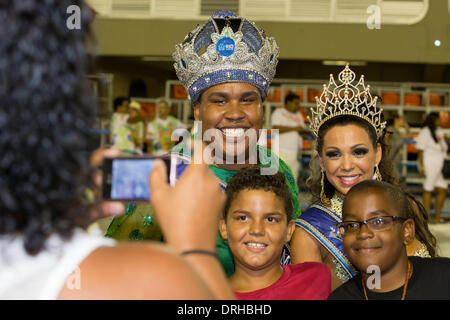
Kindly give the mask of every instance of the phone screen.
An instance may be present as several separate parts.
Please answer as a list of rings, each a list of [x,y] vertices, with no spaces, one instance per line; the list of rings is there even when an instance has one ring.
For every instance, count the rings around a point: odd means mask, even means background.
[[[153,169],[155,158],[115,158],[113,159],[108,159],[104,164],[104,176],[103,197],[112,200],[146,200],[150,199],[151,192],[148,180],[150,174]],[[170,168],[170,160],[162,158],[166,162],[166,166],[169,171]]]

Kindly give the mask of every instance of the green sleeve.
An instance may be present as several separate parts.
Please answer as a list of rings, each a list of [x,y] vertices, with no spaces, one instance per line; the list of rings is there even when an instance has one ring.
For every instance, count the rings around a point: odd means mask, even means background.
[[[154,216],[153,208],[147,204],[128,204],[126,207],[125,214],[121,216],[115,217],[108,228],[105,236],[121,241],[150,240],[162,242],[164,241],[162,232]],[[218,256],[225,273],[229,278],[234,272],[234,266],[232,254],[228,246],[222,237],[218,234],[216,243]]]
[[[154,215],[153,208],[147,204],[128,204],[126,207],[125,214],[114,218],[107,231],[105,236],[121,241],[132,240],[146,240],[163,241],[163,235]]]
[[[221,264],[227,277],[229,277],[234,274],[235,270],[233,257],[228,245],[219,233],[217,237],[217,252]]]

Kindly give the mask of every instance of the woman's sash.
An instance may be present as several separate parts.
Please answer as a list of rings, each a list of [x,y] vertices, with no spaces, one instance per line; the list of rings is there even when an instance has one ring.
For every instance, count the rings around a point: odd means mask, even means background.
[[[338,215],[329,209],[316,203],[306,210],[296,221],[296,225],[306,231],[320,243],[329,251],[345,272],[346,278],[349,279],[353,277],[357,272],[346,256],[343,250],[342,238],[337,227],[337,223],[339,223],[343,220]]]

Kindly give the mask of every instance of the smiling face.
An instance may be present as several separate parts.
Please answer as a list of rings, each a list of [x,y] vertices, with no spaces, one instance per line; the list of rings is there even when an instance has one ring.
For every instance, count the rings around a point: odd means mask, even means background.
[[[342,197],[349,191],[351,187],[364,180],[372,179],[374,172],[374,168],[381,160],[382,152],[379,143],[375,149],[369,137],[368,133],[362,127],[355,124],[350,124],[342,126],[337,125],[327,131],[323,140],[323,147],[319,159],[321,168],[326,174],[327,179],[334,187],[338,196]]]
[[[246,83],[225,83],[211,87],[203,92],[200,101],[194,105],[194,116],[196,121],[202,121],[202,130],[204,134],[206,130],[213,129],[218,129],[218,135],[223,139],[217,142],[218,146],[222,147],[224,158],[229,150],[233,150],[233,154],[237,155],[239,151],[245,151],[248,156],[250,140],[248,137],[249,130],[253,129],[256,138],[263,124],[263,112],[261,95],[259,90],[253,85]]]
[[[365,271],[369,266],[374,265],[379,266],[382,273],[386,273],[397,268],[402,265],[402,259],[407,259],[406,250],[406,245],[410,243],[414,237],[414,222],[411,219],[407,220],[394,220],[392,226],[386,230],[376,231],[369,229],[366,225],[362,225],[359,231],[351,232],[346,232],[343,237],[343,248],[352,263],[361,271]],[[406,215],[400,211],[400,205],[389,196],[384,190],[370,188],[365,190],[353,192],[345,198],[343,210],[343,221],[364,221],[375,217],[386,216],[397,216],[402,217]]]
[[[287,221],[287,217],[283,200],[270,191],[258,190],[241,190],[231,202],[226,219],[220,221],[220,231],[223,238],[228,239],[229,246],[233,254],[236,267],[254,271],[268,270],[272,268],[279,268],[282,249],[284,244],[289,241],[295,228],[295,224],[293,220]]]

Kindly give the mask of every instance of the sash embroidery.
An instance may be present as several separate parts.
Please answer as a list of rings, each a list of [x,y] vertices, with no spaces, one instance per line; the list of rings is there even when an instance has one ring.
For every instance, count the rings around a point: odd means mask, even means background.
[[[342,247],[342,239],[334,222],[340,222],[340,218],[332,211],[327,208],[320,205],[313,205],[298,219],[296,221],[296,225],[306,231],[317,240],[331,253],[334,258],[333,261],[336,265],[336,275],[344,282],[353,277],[356,273],[356,271],[344,253]],[[319,221],[316,226],[314,222],[309,220],[308,210],[309,214],[313,213],[314,218]],[[322,227],[318,225],[322,223]]]

